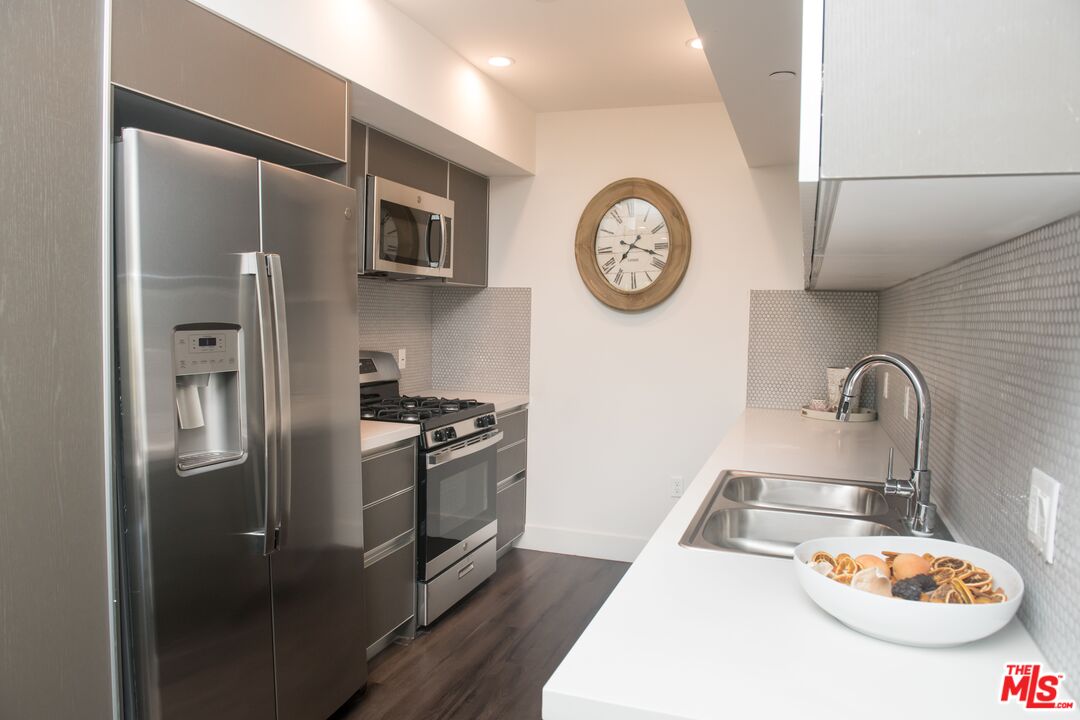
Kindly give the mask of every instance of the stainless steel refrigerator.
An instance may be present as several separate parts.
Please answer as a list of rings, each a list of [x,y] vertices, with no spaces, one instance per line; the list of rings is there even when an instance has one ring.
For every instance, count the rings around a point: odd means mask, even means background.
[[[359,403],[357,378],[356,193],[345,186],[234,153],[136,129],[125,129],[116,150],[116,282],[122,466],[123,629],[127,716],[140,718],[321,719],[330,714],[366,683]]]

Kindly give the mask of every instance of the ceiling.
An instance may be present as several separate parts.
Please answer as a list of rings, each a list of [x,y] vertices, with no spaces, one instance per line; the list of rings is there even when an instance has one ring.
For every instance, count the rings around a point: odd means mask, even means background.
[[[794,164],[798,154],[800,78],[787,76],[770,77],[770,73],[786,70],[799,71],[801,63],[802,0],[684,0],[690,15],[705,44],[705,52],[747,161],[751,167]]]
[[[697,34],[683,0],[387,0],[538,112],[543,112],[721,101],[721,96],[704,53],[687,47],[686,42]],[[517,62],[509,68],[490,68],[486,59],[497,54],[512,57]]]

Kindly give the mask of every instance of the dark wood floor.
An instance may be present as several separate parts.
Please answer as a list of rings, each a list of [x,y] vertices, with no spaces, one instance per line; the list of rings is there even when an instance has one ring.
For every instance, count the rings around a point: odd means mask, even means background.
[[[370,663],[368,689],[357,701],[334,717],[338,720],[540,720],[542,687],[628,568],[629,564],[516,549],[499,560],[497,574],[408,645],[392,645]]]

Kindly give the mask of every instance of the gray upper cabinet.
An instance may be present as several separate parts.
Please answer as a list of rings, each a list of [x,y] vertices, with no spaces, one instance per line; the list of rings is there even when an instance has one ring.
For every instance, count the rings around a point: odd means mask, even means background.
[[[349,185],[360,189],[366,175],[378,176],[452,200],[455,204],[453,223],[453,276],[449,278],[429,278],[413,281],[418,284],[487,287],[488,263],[489,179],[454,164],[442,158],[354,120],[351,127],[351,143],[348,169]]]
[[[114,0],[112,12],[112,55],[111,80],[116,85],[204,114],[308,150],[337,162],[347,161],[348,112],[348,89],[346,81],[186,0]]]
[[[1080,3],[1043,0],[1017,3],[1012,0],[910,0],[900,3],[868,3],[863,0],[804,0],[799,173],[807,286],[818,289],[877,289],[889,287],[1080,210],[1080,135],[1077,124],[1080,88],[1074,73],[1080,62]]]
[[[448,284],[483,287],[487,285],[488,253],[488,212],[489,182],[487,178],[450,163],[449,174],[449,198],[455,202],[453,276],[448,280]]]
[[[369,127],[367,145],[367,174],[382,177],[442,197],[447,197],[448,162],[419,148],[385,134]]]

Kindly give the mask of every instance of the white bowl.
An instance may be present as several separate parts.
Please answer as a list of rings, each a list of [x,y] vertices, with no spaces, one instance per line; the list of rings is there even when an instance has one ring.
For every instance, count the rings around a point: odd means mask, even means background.
[[[799,544],[793,553],[796,573],[803,588],[815,603],[846,625],[862,633],[890,642],[923,647],[945,647],[971,642],[990,635],[1004,627],[1013,617],[1021,603],[1024,589],[1022,577],[1010,564],[996,555],[975,547],[941,540],[911,537],[840,537],[816,539]],[[813,570],[807,563],[816,551],[824,551],[834,556],[845,552],[854,557],[865,553],[878,554],[886,550],[960,558],[986,570],[993,576],[995,587],[1001,587],[1009,599],[1002,603],[978,605],[945,604],[910,601],[882,596],[843,585]]]

